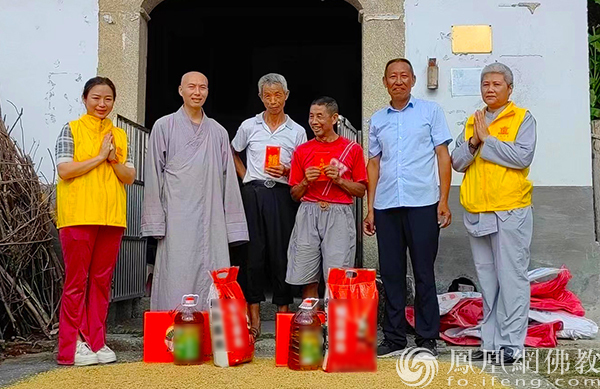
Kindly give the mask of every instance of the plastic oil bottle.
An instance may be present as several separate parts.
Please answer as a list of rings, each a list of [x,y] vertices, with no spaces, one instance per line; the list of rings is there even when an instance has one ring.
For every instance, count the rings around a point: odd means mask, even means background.
[[[313,298],[304,299],[298,310],[292,319],[291,324],[288,364],[289,368],[293,370],[316,370],[321,367],[323,359],[323,333],[322,324],[316,309],[319,299]]]
[[[202,313],[196,309],[198,303],[199,295],[183,295],[181,307],[178,311],[174,319],[174,335],[173,340],[174,348],[173,352],[175,365],[190,365],[201,364],[203,359],[202,352],[203,335],[204,319]]]

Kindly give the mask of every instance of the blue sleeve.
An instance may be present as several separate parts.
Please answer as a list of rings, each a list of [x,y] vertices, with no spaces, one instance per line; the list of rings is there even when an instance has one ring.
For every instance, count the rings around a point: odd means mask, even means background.
[[[373,158],[381,154],[382,150],[380,143],[378,139],[378,134],[377,127],[373,123],[373,118],[371,118],[369,129],[369,136],[368,157]]]
[[[435,147],[439,146],[444,144],[449,145],[453,140],[447,123],[443,109],[437,104],[434,104],[432,115],[431,124],[431,135],[434,146]]]

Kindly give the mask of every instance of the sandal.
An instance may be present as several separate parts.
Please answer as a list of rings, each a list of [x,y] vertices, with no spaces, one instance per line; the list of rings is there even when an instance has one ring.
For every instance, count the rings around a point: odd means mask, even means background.
[[[253,337],[255,342],[260,337],[261,333],[261,332],[260,328],[256,327],[250,327],[250,335]]]

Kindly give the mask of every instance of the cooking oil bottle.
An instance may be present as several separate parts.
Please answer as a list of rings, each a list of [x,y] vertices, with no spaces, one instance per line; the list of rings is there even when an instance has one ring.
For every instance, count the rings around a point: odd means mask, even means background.
[[[323,330],[321,321],[317,313],[318,298],[308,298],[303,300],[298,310],[292,319],[291,325],[288,361],[289,368],[293,370],[316,370],[321,367],[323,358]]]
[[[202,350],[204,319],[202,313],[196,309],[198,303],[199,295],[183,295],[181,307],[178,311],[174,319],[174,335],[173,339],[174,349],[174,361],[175,365],[190,365],[201,364],[203,359]]]

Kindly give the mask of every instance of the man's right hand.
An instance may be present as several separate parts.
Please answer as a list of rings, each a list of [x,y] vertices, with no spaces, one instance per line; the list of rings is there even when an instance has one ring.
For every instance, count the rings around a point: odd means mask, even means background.
[[[311,183],[315,181],[319,178],[321,174],[321,170],[317,167],[311,166],[312,167],[308,167],[305,171],[305,176],[308,182]]]
[[[376,230],[375,225],[374,216],[373,212],[368,212],[367,216],[366,217],[363,222],[363,227],[364,233],[368,236],[372,236],[375,234]]]

